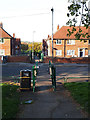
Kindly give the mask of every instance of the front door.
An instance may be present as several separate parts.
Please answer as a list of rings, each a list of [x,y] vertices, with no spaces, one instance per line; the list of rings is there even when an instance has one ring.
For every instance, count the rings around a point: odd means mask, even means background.
[[[78,57],[85,57],[85,49],[83,48],[79,48],[78,53]]]

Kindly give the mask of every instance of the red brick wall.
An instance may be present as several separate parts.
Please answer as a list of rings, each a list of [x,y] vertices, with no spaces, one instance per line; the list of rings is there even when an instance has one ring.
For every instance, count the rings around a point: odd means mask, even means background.
[[[54,63],[82,63],[86,64],[90,63],[90,58],[86,57],[82,58],[63,58],[55,57],[53,60]],[[46,57],[46,59],[45,57],[43,62],[45,63],[49,63],[49,60],[52,61],[52,57]]]
[[[30,62],[30,57],[28,56],[8,56],[8,61],[6,62]]]
[[[56,57],[53,59],[54,63],[83,63],[88,64],[89,63],[90,65],[90,58],[87,57],[83,58],[62,58]],[[8,61],[6,62],[30,62],[30,60],[29,56],[8,56]],[[49,60],[52,61],[52,57],[44,57],[44,61],[42,62],[47,63],[49,63]],[[1,58],[0,56],[0,60],[1,62]]]
[[[11,55],[11,39],[4,39],[4,43],[0,44],[0,49],[4,49],[5,51],[5,55]]]
[[[54,57],[64,57],[64,47],[65,47],[65,57],[70,58],[68,57],[73,57],[71,55],[67,55],[67,50],[75,50],[75,54],[78,58],[78,48],[85,48],[89,49],[88,48],[90,45],[88,47],[88,39],[87,42],[81,41],[80,43],[80,40],[75,40],[75,45],[68,45],[67,43],[67,39],[66,42],[64,39],[63,41],[62,39],[62,44],[61,45],[57,45],[56,42],[56,40],[54,40],[53,43],[53,47],[57,49],[58,50],[62,50],[62,55],[60,56],[56,56],[56,50],[53,51],[54,53]],[[50,52],[52,56],[52,44],[52,43],[50,40]],[[88,54],[88,50],[87,50],[85,49],[85,56],[89,55]],[[65,41],[66,43],[66,45],[64,46],[65,43],[63,42]]]

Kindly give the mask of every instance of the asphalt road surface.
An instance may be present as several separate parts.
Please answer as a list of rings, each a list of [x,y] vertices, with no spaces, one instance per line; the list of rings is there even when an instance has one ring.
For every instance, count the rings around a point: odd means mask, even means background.
[[[77,64],[79,65],[75,64],[55,64],[56,68],[56,74],[57,78],[63,76],[88,76],[88,65],[86,64]],[[8,64],[0,65],[0,69],[2,74],[0,74],[0,79],[2,76],[2,81],[6,81],[11,80],[11,77],[14,76],[20,76],[20,70],[25,70],[27,69],[32,70],[32,66],[36,64],[22,63],[6,63]],[[48,74],[48,69],[49,65],[44,63],[39,63],[39,65],[42,70],[41,69],[40,74],[42,74],[42,72],[46,71],[45,74]]]

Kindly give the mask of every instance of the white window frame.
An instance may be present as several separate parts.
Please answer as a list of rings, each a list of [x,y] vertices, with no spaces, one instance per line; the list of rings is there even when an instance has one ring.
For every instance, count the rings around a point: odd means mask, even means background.
[[[0,43],[3,44],[4,44],[4,39],[2,38],[0,38]],[[2,43],[2,41],[3,41],[3,42]]]
[[[63,40],[57,39],[56,42],[56,46],[57,45],[61,45],[62,44],[62,41]],[[57,42],[58,41],[60,41],[61,43]]]
[[[5,55],[5,50],[4,49],[0,49],[0,55]]]
[[[67,55],[71,55],[70,50],[67,50]]]
[[[67,45],[75,45],[75,40],[68,40],[67,41]],[[69,44],[68,42],[69,41]]]
[[[90,55],[90,50],[88,50],[88,55]]]
[[[56,50],[56,56],[61,56],[62,54],[62,50]]]
[[[74,56],[75,54],[75,50],[67,50],[67,55],[71,55]]]

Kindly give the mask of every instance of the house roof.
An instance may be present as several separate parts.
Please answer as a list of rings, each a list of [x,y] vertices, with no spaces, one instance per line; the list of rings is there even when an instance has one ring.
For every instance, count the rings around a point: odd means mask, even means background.
[[[67,36],[68,32],[67,30],[68,28],[71,32],[73,27],[67,26],[62,26],[61,28],[54,33],[53,38],[54,39],[76,39],[75,36],[75,34],[79,31],[79,26],[74,27],[76,28],[76,31],[70,36],[71,37]],[[82,33],[88,33],[90,29],[90,27],[87,29],[83,26],[80,27],[82,29]],[[86,38],[80,37],[80,39],[87,39],[87,36]]]
[[[0,38],[12,38],[12,36],[8,33],[1,27],[0,28]]]

